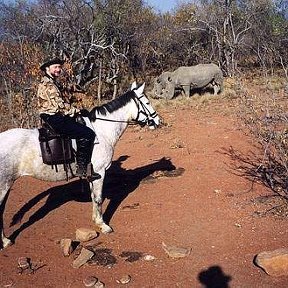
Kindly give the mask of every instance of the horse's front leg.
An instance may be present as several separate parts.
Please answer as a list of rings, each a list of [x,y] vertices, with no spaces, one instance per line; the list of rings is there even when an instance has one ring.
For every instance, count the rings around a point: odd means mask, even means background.
[[[102,208],[102,201],[103,203],[102,194],[103,184],[104,180],[104,176],[101,175],[101,179],[93,181],[90,185],[92,202],[93,207],[92,216],[92,220],[100,229],[102,233],[107,234],[112,232],[113,230],[110,226],[105,223],[103,219]]]

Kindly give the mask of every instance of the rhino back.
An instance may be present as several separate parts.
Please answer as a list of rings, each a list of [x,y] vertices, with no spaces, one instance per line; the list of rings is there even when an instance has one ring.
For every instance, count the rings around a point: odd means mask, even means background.
[[[199,87],[199,88],[207,85],[220,73],[222,76],[222,72],[221,69],[215,64],[212,63],[208,64],[200,64],[193,66],[182,66],[177,69],[173,72],[174,80],[176,85],[191,85],[195,87]]]

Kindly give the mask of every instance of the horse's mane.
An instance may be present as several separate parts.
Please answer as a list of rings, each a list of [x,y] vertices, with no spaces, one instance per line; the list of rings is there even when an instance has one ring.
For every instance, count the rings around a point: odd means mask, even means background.
[[[90,112],[90,113],[89,117],[91,121],[95,121],[97,117],[96,116],[97,113],[102,115],[106,115],[108,111],[110,113],[111,113],[123,107],[130,101],[135,97],[135,93],[133,91],[129,91],[127,92],[113,100],[103,105],[94,107]]]

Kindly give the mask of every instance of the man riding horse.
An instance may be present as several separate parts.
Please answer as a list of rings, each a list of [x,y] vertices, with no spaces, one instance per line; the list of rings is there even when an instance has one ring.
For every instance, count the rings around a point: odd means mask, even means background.
[[[76,122],[76,115],[80,113],[79,109],[73,106],[73,101],[72,96],[69,100],[67,97],[63,97],[63,92],[60,84],[55,80],[60,76],[64,62],[64,61],[58,58],[49,58],[43,62],[40,68],[44,73],[42,78],[38,87],[37,95],[38,99],[39,113],[42,120],[55,130],[55,132],[69,137],[76,140],[77,148],[76,156],[77,168],[75,176],[86,178],[91,181],[101,178],[101,177],[98,173],[94,172],[93,167],[91,163],[91,159],[94,143],[98,143],[98,140],[94,131],[85,125]]]

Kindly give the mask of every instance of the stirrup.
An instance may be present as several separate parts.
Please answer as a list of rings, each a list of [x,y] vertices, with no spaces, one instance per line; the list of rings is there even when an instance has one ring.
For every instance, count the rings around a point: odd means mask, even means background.
[[[88,162],[87,169],[87,179],[89,182],[93,182],[95,180],[101,179],[101,175],[97,173],[93,170],[93,166],[91,162],[89,164]]]
[[[94,172],[93,168],[92,163],[89,163],[87,166],[86,170],[81,167],[80,169],[78,166],[74,175],[78,177],[83,178],[90,182],[92,182],[101,178],[101,175],[95,172]]]

